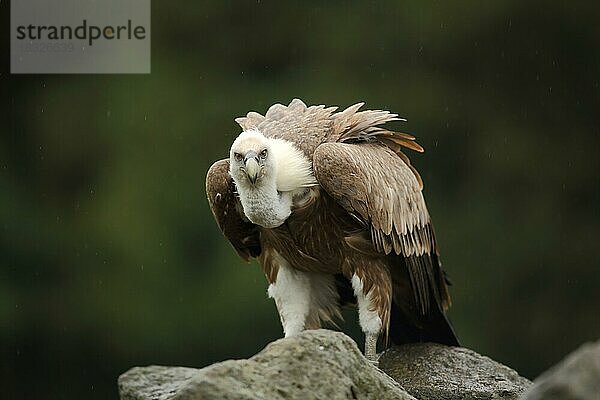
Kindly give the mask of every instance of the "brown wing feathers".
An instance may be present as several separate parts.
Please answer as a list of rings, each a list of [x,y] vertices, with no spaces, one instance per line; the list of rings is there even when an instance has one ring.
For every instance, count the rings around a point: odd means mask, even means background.
[[[356,212],[369,224],[372,243],[376,250],[385,254],[395,253],[402,256],[413,291],[415,304],[420,314],[424,315],[429,312],[433,300],[439,308],[446,309],[450,301],[439,263],[436,240],[422,194],[422,180],[402,150],[403,146],[422,153],[423,149],[415,140],[414,136],[381,128],[381,124],[402,119],[386,111],[358,111],[362,102],[334,115],[334,131],[331,136],[338,144],[328,143],[318,148],[314,158],[314,167],[317,178],[326,191],[350,212]],[[329,168],[338,168],[338,171],[325,171]]]
[[[363,141],[367,142],[377,141],[385,145],[397,154],[411,170],[417,179],[422,190],[423,183],[419,173],[412,165],[409,159],[402,151],[403,147],[419,152],[424,152],[423,147],[418,144],[415,137],[407,133],[391,131],[380,127],[384,123],[395,121],[407,121],[403,118],[401,118],[396,114],[381,110],[372,110],[358,111],[365,103],[358,103],[334,115],[334,121],[332,138],[335,139],[329,141],[345,142],[350,143]]]
[[[226,159],[215,162],[208,171],[206,181],[206,192],[210,207],[216,221],[223,233],[233,246],[240,257],[247,261],[252,257],[258,257],[261,252],[259,233],[257,227],[242,217],[241,204],[237,196],[235,189],[235,185],[229,174],[229,160]]]
[[[431,251],[433,240],[429,233],[420,229],[429,223],[429,217],[418,181],[408,166],[403,163],[390,149],[378,143],[367,143],[359,145],[340,143],[325,143],[318,148],[313,158],[313,167],[318,181],[325,190],[349,212],[357,212],[371,227],[371,234],[374,245],[378,251],[386,254],[393,253],[406,256],[415,254],[420,255]]]

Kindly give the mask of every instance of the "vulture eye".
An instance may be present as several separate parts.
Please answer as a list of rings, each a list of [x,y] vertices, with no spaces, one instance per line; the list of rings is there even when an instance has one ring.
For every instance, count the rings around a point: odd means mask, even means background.
[[[234,152],[234,159],[239,162],[242,161],[243,157],[241,154],[236,152],[235,154]]]
[[[268,154],[267,149],[263,149],[265,150],[262,150],[260,154],[260,158],[265,159],[266,159],[267,155]]]

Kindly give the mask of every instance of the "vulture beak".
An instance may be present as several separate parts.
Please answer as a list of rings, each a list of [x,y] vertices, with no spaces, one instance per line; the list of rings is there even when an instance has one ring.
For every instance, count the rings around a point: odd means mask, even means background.
[[[260,170],[259,162],[259,158],[256,152],[250,150],[245,156],[244,160],[246,172],[249,179],[252,184],[255,184]]]

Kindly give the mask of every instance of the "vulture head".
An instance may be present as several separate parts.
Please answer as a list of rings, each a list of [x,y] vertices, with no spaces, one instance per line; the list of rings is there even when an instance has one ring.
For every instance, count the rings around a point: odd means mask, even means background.
[[[278,227],[290,216],[294,198],[301,200],[307,193],[309,188],[317,185],[312,169],[311,162],[292,142],[277,138],[267,137],[257,130],[249,130],[241,133],[235,140],[230,148],[229,173],[235,184],[246,217],[253,223],[268,228]]]
[[[230,151],[230,174],[238,187],[249,188],[257,188],[270,183],[274,184],[275,174],[275,163],[272,154],[272,148],[268,139],[261,132],[252,130],[243,132],[238,136],[232,145]]]

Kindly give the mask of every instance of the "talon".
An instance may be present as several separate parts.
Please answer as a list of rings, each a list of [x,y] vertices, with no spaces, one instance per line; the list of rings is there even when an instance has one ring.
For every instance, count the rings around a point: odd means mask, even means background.
[[[379,363],[378,359],[376,360],[368,360],[370,364],[377,368],[379,368]]]

